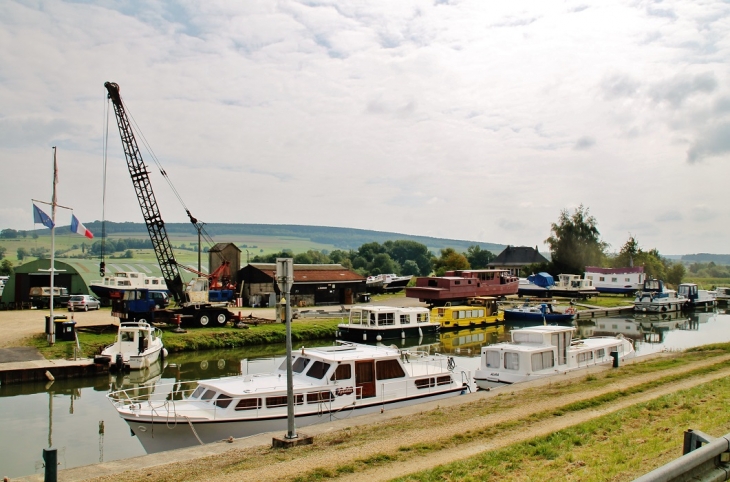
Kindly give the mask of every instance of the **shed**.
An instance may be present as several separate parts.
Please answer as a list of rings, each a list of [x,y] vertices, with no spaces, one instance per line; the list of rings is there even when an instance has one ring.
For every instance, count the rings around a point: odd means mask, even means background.
[[[497,269],[505,269],[510,271],[510,273],[516,276],[520,276],[521,269],[529,265],[537,263],[548,263],[547,259],[538,252],[537,245],[535,248],[523,246],[507,246],[497,257],[493,259],[488,268]]]
[[[230,264],[230,275],[234,282],[237,282],[237,274],[241,267],[241,251],[234,243],[216,243],[209,251],[209,273],[213,273],[217,269],[227,260]]]
[[[339,264],[293,264],[294,279],[291,291],[291,305],[296,306],[305,306],[335,304],[353,304],[356,295],[366,291],[366,278]],[[250,263],[238,272],[238,281],[243,284],[243,297],[248,306],[269,306],[280,293],[275,279],[276,273],[276,263]]]
[[[8,280],[0,300],[5,307],[22,306],[30,300],[29,293],[31,287],[41,287],[50,286],[50,259],[37,259],[14,268],[14,274]],[[54,260],[56,273],[54,281],[54,286],[67,288],[69,294],[93,294],[88,287],[93,281],[102,280],[99,271],[99,260],[62,258]],[[129,259],[106,259],[106,273],[129,271],[141,272],[151,276],[163,276],[159,267],[156,263],[134,261]]]

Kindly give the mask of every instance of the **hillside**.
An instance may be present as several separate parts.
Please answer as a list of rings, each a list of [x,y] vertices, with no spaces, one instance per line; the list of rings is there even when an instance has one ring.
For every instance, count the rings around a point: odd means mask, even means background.
[[[278,238],[281,249],[287,248],[292,249],[295,253],[300,252],[302,241],[308,241],[315,245],[329,246],[333,249],[350,250],[370,242],[382,243],[389,240],[411,240],[425,245],[436,255],[441,248],[451,247],[460,252],[465,252],[469,246],[477,245],[498,255],[506,246],[502,244],[478,241],[456,240],[359,229],[318,226],[216,223],[205,224],[205,230],[217,242],[232,242],[238,245],[245,243],[247,239],[256,240],[263,238]],[[126,222],[122,223],[106,222],[106,232],[108,236],[117,237],[140,235],[147,236],[147,230],[145,224]],[[169,223],[165,225],[171,238],[194,240],[198,233],[190,223]],[[102,230],[100,220],[85,224],[98,237]],[[57,235],[69,234],[68,226],[57,229]],[[48,235],[48,229],[34,231],[40,235]],[[290,239],[290,246],[286,245]]]

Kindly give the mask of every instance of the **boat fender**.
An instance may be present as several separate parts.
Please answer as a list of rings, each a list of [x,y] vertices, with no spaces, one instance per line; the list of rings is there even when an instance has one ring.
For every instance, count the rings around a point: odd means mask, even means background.
[[[377,335],[376,338],[377,341],[382,341],[382,337],[381,335]]]

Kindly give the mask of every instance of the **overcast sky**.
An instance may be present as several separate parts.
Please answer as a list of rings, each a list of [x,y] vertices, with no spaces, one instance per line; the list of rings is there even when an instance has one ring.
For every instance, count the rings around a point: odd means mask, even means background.
[[[203,222],[298,224],[345,227],[546,248],[544,242],[562,210],[585,205],[596,218],[602,238],[616,251],[633,234],[644,249],[656,248],[663,254],[730,253],[730,4],[718,1],[411,1],[87,1],[0,1],[0,228],[33,229],[31,199],[51,200],[53,146],[58,146],[58,203],[72,208],[82,223],[99,220],[143,222],[126,166],[113,110],[109,118],[106,204],[101,203],[107,101],[104,81],[118,82],[126,106],[190,211]],[[185,211],[158,171],[153,170],[152,182],[165,222],[187,222]],[[59,210],[59,225],[70,224],[68,211]],[[142,147],[144,161],[154,169],[153,157]]]

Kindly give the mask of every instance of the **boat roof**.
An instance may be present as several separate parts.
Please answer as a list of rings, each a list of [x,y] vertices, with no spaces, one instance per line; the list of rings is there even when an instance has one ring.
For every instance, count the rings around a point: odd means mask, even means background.
[[[428,308],[422,307],[395,307],[391,306],[369,305],[365,305],[361,306],[356,306],[351,308],[351,311],[363,310],[367,310],[375,312],[388,312],[392,311],[407,312],[429,312]]]
[[[557,325],[538,325],[538,326],[516,329],[518,330],[512,330],[511,333],[521,332],[525,332],[542,333],[540,334],[549,333],[571,332],[576,331],[574,327],[565,326]]]

